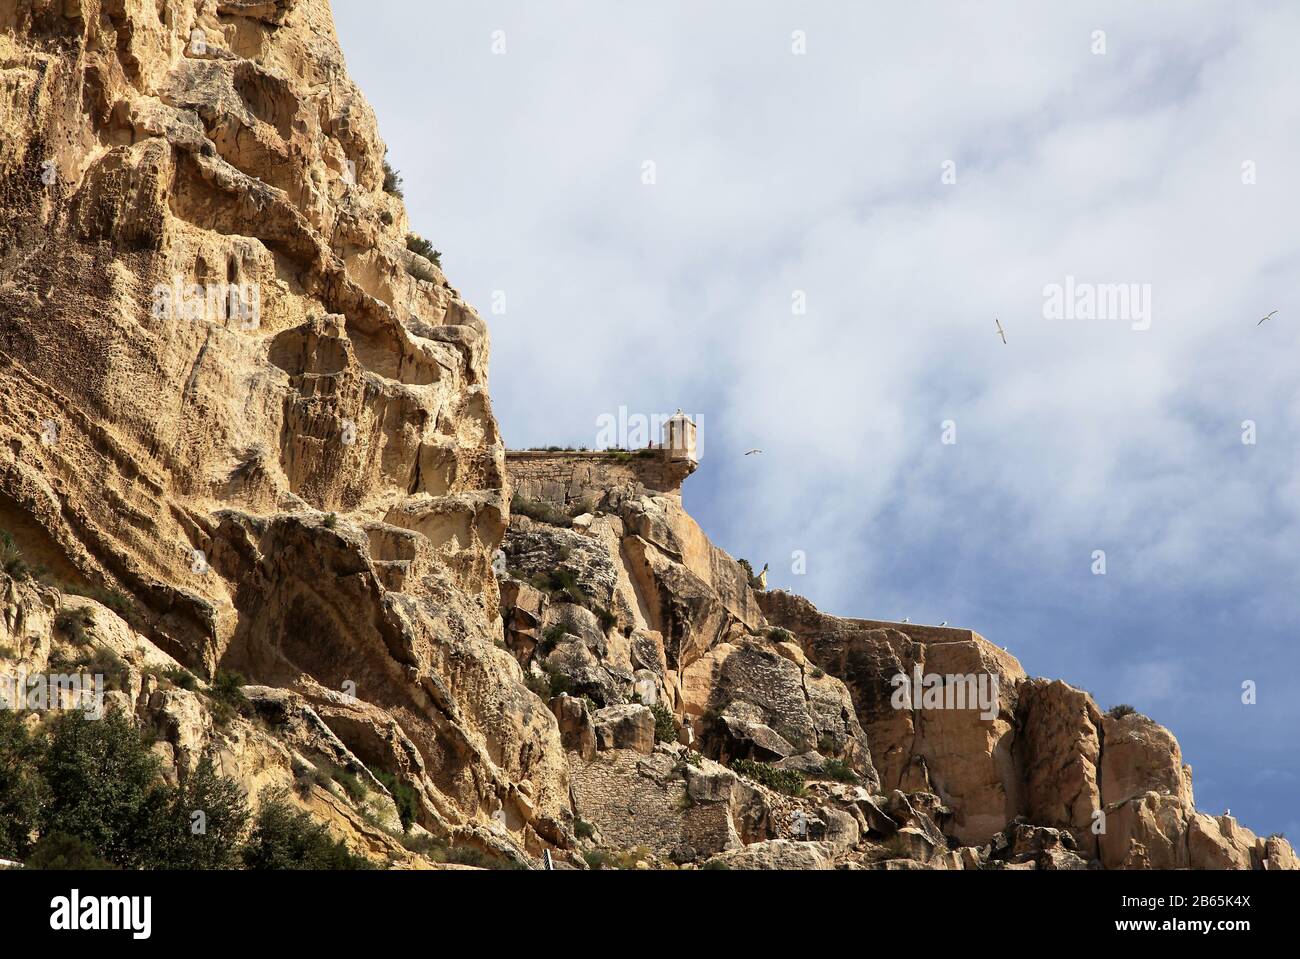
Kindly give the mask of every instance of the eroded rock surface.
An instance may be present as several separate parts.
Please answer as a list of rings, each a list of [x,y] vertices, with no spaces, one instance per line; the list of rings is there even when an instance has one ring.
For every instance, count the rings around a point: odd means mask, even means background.
[[[565,865],[756,869],[1297,868],[1289,843],[1195,811],[1189,770],[1171,733],[1142,715],[1103,714],[1089,695],[1062,682],[1028,678],[1014,656],[971,631],[826,616],[801,597],[772,591],[712,541],[682,507],[680,486],[697,464],[665,450],[504,452],[488,391],[489,330],[434,262],[416,251],[371,108],[347,76],[327,0],[160,0],[152,2],[10,0],[0,4],[0,519],[22,558],[0,571],[0,670],[109,669],[107,700],[153,737],[167,777],[183,781],[207,755],[251,797],[282,786],[356,851],[400,867],[432,866],[412,837],[535,868],[546,850]],[[934,708],[920,692],[899,705],[897,677],[939,676],[939,697],[986,680],[993,700]],[[245,713],[232,713],[214,681],[232,671],[242,675]],[[415,804],[407,832],[396,800],[410,792]]]
[[[498,588],[490,567],[508,517],[501,442],[487,392],[487,327],[433,263],[406,249],[410,228],[401,198],[385,190],[385,152],[372,110],[346,73],[327,0],[120,3],[11,1],[0,5],[0,482],[0,524],[53,583],[118,592],[128,599],[138,641],[205,679],[237,669],[250,684],[291,692],[358,761],[393,773],[419,794],[419,823],[441,836],[504,830],[495,842],[532,853],[571,843],[567,771],[555,717],[531,691],[513,657],[499,647]],[[237,757],[240,744],[202,738],[175,690],[149,695],[182,728],[178,761],[205,747]],[[20,629],[24,649],[39,627]]]

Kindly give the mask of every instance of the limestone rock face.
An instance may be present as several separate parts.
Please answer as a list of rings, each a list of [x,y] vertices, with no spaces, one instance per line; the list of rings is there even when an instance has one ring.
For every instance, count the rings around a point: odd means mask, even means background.
[[[1070,830],[1080,849],[1094,859],[1098,851],[1097,835],[1092,828],[1096,821],[1095,813],[1102,808],[1099,784],[1103,718],[1096,705],[1087,694],[1061,681],[1027,680],[1021,687],[1021,731],[1016,746],[1025,782],[1025,811],[1030,821],[1052,827]]]
[[[1142,714],[1104,715],[1089,695],[1062,682],[1028,678],[1013,657],[972,631],[844,619],[822,614],[803,598],[780,592],[758,595],[769,622],[792,631],[811,660],[845,681],[863,723],[883,787],[935,794],[953,815],[944,832],[963,845],[987,847],[1004,867],[1071,868],[1094,861],[1107,868],[1283,868],[1291,848],[1279,836],[1263,840],[1226,817],[1215,819],[1195,811],[1190,773],[1173,734]],[[955,708],[896,708],[892,679],[919,671],[941,675],[996,675],[1000,681],[997,719],[989,720],[977,710]],[[1006,848],[1006,825],[1013,822],[1069,837],[1035,847],[1032,856]]]
[[[0,567],[0,673],[97,669],[106,706],[129,715],[150,738],[169,779],[180,783],[208,756],[251,797],[281,787],[357,851],[398,868],[436,865],[407,847],[465,845],[504,863],[536,866],[545,851],[569,867],[796,869],[1298,868],[1291,845],[1194,810],[1191,777],[1172,734],[1144,716],[1103,714],[1085,691],[1027,676],[1014,656],[971,631],[826,616],[805,599],[776,591],[712,542],[681,504],[681,484],[697,465],[663,450],[505,453],[488,392],[489,330],[434,262],[408,248],[410,228],[370,106],[347,76],[327,0],[7,0],[0,8],[0,527],[8,534]],[[218,696],[222,672],[242,675],[241,713]]]
[[[793,632],[813,663],[846,683],[862,723],[883,788],[936,792],[956,809],[955,835],[964,842],[984,843],[1021,810],[1024,800],[1012,748],[1018,684],[1027,678],[1016,659],[970,630],[909,631],[823,615],[803,598],[772,591],[759,596],[770,622]],[[981,676],[998,681],[998,698],[987,718],[972,699],[968,709],[928,709],[913,695],[910,708],[897,708],[893,678],[918,676]]]
[[[232,668],[260,686],[291,691],[361,763],[392,772],[419,794],[419,823],[440,835],[469,834],[505,820],[504,843],[521,849],[569,843],[568,773],[555,717],[527,687],[517,661],[498,647],[498,585],[491,566],[507,522],[503,448],[486,389],[489,340],[486,326],[435,265],[405,248],[410,227],[400,197],[385,191],[384,149],[372,110],[346,73],[327,0],[18,3],[0,3],[0,525],[53,583],[119,591],[136,626],[116,628],[204,678]],[[175,691],[154,691],[149,700],[170,726],[179,763],[214,744]],[[39,603],[16,629],[28,663],[43,628]]]

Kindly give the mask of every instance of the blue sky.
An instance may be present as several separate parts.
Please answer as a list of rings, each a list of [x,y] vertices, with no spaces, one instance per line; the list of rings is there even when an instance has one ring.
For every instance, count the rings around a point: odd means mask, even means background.
[[[1300,74],[1292,64],[1300,7],[1279,3],[1030,4],[690,3],[335,1],[335,17],[351,74],[377,111],[393,164],[402,171],[412,226],[440,248],[450,280],[482,311],[492,331],[491,396],[509,446],[594,443],[601,414],[689,412],[700,416],[706,458],[685,489],[686,506],[724,549],[772,567],[771,580],[839,614],[967,625],[1015,653],[1030,674],[1063,678],[1092,692],[1104,707],[1127,701],[1175,731],[1194,770],[1198,805],[1258,830],[1300,836],[1300,654],[1296,651],[1300,589],[1300,302],[1292,289],[1300,254]],[[1044,288],[1068,281],[1150,291],[1149,327],[1130,311],[1091,319],[1050,319]],[[1257,704],[1241,704],[1245,680],[1258,684]],[[807,555],[807,573],[792,573],[793,551]],[[1106,551],[1106,575],[1092,573],[1097,549]],[[1255,423],[1255,443],[1242,443],[1244,421]]]

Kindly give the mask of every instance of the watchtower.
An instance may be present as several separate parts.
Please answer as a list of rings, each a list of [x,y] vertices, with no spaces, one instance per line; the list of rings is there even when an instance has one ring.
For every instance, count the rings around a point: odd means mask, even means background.
[[[664,424],[662,448],[666,451],[667,459],[671,462],[687,462],[693,466],[698,465],[696,434],[696,424],[680,409]]]

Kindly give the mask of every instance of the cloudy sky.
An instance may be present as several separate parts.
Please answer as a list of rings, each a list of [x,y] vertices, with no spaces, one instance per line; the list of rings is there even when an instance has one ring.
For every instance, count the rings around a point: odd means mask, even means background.
[[[374,105],[416,229],[440,248],[449,277],[488,319],[493,337],[491,395],[509,446],[595,445],[601,415],[689,412],[700,418],[705,460],[684,491],[687,507],[728,552],[772,567],[771,580],[838,614],[970,626],[1016,654],[1029,672],[1087,687],[1105,707],[1126,701],[1174,730],[1194,771],[1198,806],[1217,815],[1227,806],[1251,829],[1300,836],[1300,561],[1300,300],[1293,289],[1300,257],[1300,72],[1293,67],[1300,7],[1293,3],[1023,3],[699,2],[335,0],[336,19],[351,73]],[[1120,285],[1133,296],[1088,310],[1087,295]],[[1072,309],[1054,314],[1051,294],[1070,285]],[[1257,683],[1257,704],[1242,704],[1243,682]]]

